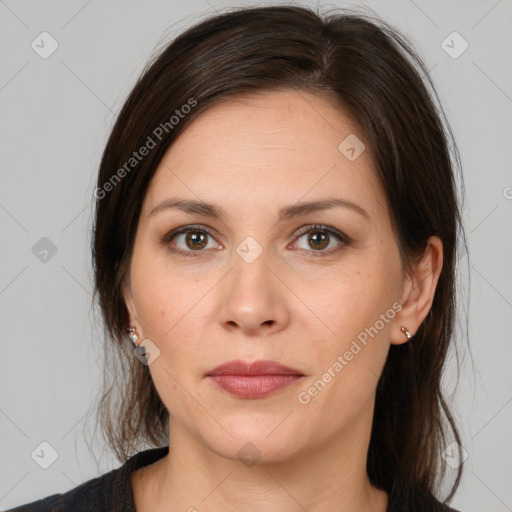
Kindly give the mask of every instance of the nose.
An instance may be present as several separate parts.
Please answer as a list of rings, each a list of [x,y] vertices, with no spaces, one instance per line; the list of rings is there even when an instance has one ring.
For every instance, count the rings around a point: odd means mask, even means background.
[[[219,313],[219,321],[226,330],[234,332],[239,331],[248,336],[266,336],[280,332],[289,325],[289,313],[288,302],[290,293],[279,277],[277,271],[270,267],[263,253],[256,260],[249,263],[235,254],[233,267],[223,281],[219,297],[220,304]]]

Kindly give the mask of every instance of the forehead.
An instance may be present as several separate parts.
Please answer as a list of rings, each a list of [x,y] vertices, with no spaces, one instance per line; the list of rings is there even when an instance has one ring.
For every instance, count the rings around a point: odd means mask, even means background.
[[[364,136],[342,111],[318,96],[301,91],[274,91],[258,93],[230,99],[209,108],[190,124],[167,151],[157,169],[149,187],[144,206],[146,214],[159,202],[163,201],[170,195],[221,203],[228,212],[230,203],[235,208],[256,212],[265,207],[267,211],[274,205],[277,212],[280,205],[336,195],[358,203],[373,216],[381,217],[385,203],[373,166],[369,150],[365,150],[355,159],[346,157],[347,140],[359,152],[363,146]]]

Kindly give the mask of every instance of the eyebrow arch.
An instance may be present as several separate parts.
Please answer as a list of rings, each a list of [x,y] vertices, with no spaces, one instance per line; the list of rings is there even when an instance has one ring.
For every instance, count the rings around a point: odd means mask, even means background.
[[[343,207],[351,210],[370,220],[369,214],[360,206],[350,201],[339,198],[328,198],[320,200],[307,202],[302,202],[286,206],[280,209],[278,219],[279,222],[309,213],[336,207]],[[161,211],[175,208],[191,214],[197,214],[218,219],[224,221],[227,216],[226,212],[220,207],[208,202],[193,200],[173,198],[169,198],[153,208],[149,214],[150,217]]]

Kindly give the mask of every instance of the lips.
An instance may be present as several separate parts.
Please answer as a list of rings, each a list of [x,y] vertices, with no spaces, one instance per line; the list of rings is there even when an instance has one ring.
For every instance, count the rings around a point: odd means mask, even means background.
[[[273,361],[262,360],[249,363],[239,360],[233,360],[218,366],[208,373],[207,376],[234,375],[244,376],[269,375],[292,375],[303,376],[302,372]]]
[[[251,363],[247,363],[240,360],[235,360],[223,364],[217,367],[208,373],[206,377],[219,388],[239,398],[250,399],[262,398],[277,392],[295,384],[305,377],[299,370],[288,367],[276,362],[262,360]]]

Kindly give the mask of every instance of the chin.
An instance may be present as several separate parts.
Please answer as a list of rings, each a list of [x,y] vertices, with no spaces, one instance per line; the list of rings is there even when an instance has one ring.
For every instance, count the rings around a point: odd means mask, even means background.
[[[226,429],[232,436],[224,431],[219,436],[219,430],[215,430],[216,437],[211,437],[212,431],[204,434],[203,439],[208,447],[219,455],[227,459],[244,463],[249,467],[255,464],[269,464],[282,462],[294,457],[298,452],[303,443],[297,432],[290,429],[290,425],[286,426],[278,424],[283,421],[283,416],[272,422],[272,427],[268,427],[266,422],[260,417],[251,421],[245,419],[238,422],[232,420]]]
[[[246,437],[237,441],[232,441],[221,446],[216,446],[212,447],[218,454],[230,460],[242,463],[248,467],[251,467],[256,464],[274,464],[284,462],[296,456],[297,446],[296,442],[284,445],[282,442],[278,443],[271,442],[263,436],[260,438],[256,437]]]

